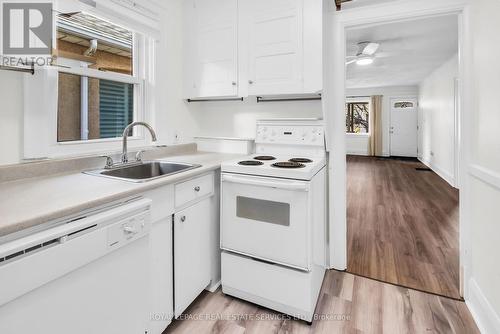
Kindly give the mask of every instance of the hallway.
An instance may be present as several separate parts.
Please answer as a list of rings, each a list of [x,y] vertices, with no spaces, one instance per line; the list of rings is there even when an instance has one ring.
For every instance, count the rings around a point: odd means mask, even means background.
[[[391,283],[454,298],[460,298],[459,287],[459,255],[458,190],[452,187],[432,171],[416,170],[427,167],[416,160],[405,160],[352,156],[347,156],[347,194],[348,254],[348,272]]]

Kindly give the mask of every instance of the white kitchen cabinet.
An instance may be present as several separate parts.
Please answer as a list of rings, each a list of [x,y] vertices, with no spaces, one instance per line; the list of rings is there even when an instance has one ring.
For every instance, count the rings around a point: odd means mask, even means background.
[[[281,94],[302,92],[302,79],[303,75],[302,66],[303,61],[302,12],[302,0],[241,0],[240,17],[240,23],[246,25],[247,36],[244,42],[248,43],[248,71],[249,95],[266,94]]]
[[[240,0],[240,25],[242,32],[240,43],[246,43],[246,55],[241,55],[242,66],[247,66],[247,70],[242,69],[240,73],[248,75],[248,95],[271,95],[317,93],[322,87],[322,0]],[[246,57],[246,61],[242,61]]]
[[[238,0],[191,0],[184,3],[185,16],[185,77],[184,90],[187,98],[219,97],[238,96],[238,75],[237,71],[238,63],[237,36]]]
[[[161,334],[170,323],[173,316],[173,284],[172,219],[174,212],[174,185],[167,185],[147,192],[143,195],[152,200],[151,214],[153,223],[150,235],[151,241],[151,247],[150,266],[151,270],[150,291],[150,310],[149,315],[150,325],[148,333],[153,334]]]
[[[177,318],[191,303],[209,284],[211,280],[211,263],[210,230],[212,215],[211,198],[209,197],[187,208],[176,213],[174,217],[174,289],[175,317]]]
[[[151,259],[151,305],[152,303],[150,318],[150,333],[155,334],[161,334],[171,321],[173,312],[173,285],[172,240],[172,215],[153,224],[151,235],[152,252]]]
[[[185,38],[185,92],[186,98],[237,96],[303,94],[316,93],[322,89],[322,0],[194,0],[193,5],[185,10],[186,15]],[[229,81],[233,87],[228,86]]]

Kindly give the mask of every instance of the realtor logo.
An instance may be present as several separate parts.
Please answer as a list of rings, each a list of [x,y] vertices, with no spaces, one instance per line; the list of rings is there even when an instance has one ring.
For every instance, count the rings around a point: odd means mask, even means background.
[[[3,54],[20,55],[51,54],[52,46],[52,3],[3,3]]]

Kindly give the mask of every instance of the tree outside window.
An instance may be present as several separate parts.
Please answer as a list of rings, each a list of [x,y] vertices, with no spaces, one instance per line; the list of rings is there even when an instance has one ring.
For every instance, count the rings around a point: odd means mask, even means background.
[[[362,133],[369,133],[369,102],[347,102],[346,105],[346,132],[349,133],[361,134]]]

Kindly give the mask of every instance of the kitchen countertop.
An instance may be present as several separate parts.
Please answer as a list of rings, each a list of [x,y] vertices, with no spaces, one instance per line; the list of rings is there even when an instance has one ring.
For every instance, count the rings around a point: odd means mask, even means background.
[[[163,160],[200,164],[201,167],[169,176],[146,182],[136,183],[102,177],[75,172],[47,176],[0,183],[0,238],[12,233],[18,232],[60,218],[78,213],[82,211],[131,196],[165,185],[177,182],[219,168],[222,161],[236,158],[241,155],[233,154],[206,152],[189,152],[191,153],[164,157]]]

